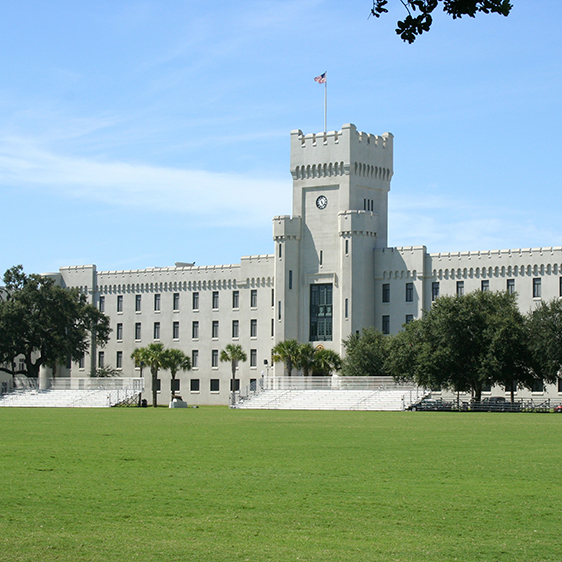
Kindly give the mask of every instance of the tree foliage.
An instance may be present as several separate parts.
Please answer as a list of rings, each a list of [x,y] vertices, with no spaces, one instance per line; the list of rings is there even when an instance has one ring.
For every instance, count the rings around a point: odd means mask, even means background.
[[[231,362],[232,384],[232,403],[234,406],[235,400],[235,392],[236,388],[235,383],[236,378],[235,373],[239,362],[244,362],[247,360],[247,356],[241,345],[237,344],[227,344],[220,354],[220,362]]]
[[[361,333],[351,334],[343,343],[345,350],[345,357],[342,364],[342,375],[347,376],[387,376],[386,363],[388,359],[389,339],[380,332],[371,327],[363,329]]]
[[[88,353],[92,340],[101,347],[107,343],[111,331],[108,318],[95,307],[87,302],[86,297],[77,288],[67,289],[56,285],[54,279],[34,274],[26,275],[21,265],[10,268],[4,275],[5,290],[0,300],[0,370],[13,374],[22,373],[32,377],[38,377],[40,367],[44,365],[55,368],[57,364],[67,362],[69,358],[76,361]],[[21,355],[25,362],[25,370],[16,370],[16,358]]]
[[[284,363],[288,376],[291,376],[294,368],[300,369],[304,376],[329,376],[332,372],[341,370],[342,360],[338,353],[332,350],[326,349],[320,346],[316,347],[309,343],[299,344],[297,340],[293,339],[278,342],[272,350],[272,359],[274,363],[280,361]]]
[[[545,303],[543,302],[527,316],[527,320],[529,331],[529,347],[536,376],[550,383],[556,383],[562,364],[562,301],[557,299]]]
[[[280,362],[284,363],[288,376],[291,376],[293,368],[297,365],[299,358],[299,353],[300,347],[298,341],[294,339],[280,341],[272,348],[272,359],[273,363]]]
[[[443,11],[455,19],[467,16],[474,18],[477,13],[491,14],[496,13],[507,17],[511,10],[512,6],[509,0],[400,0],[407,12],[405,19],[397,22],[396,33],[406,42],[413,43],[416,37],[429,30],[433,22],[432,14],[439,5],[443,6]],[[388,12],[387,5],[389,0],[373,0],[371,14],[377,18]]]
[[[166,367],[166,351],[164,345],[161,343],[152,343],[145,347],[135,349],[131,355],[131,357],[137,366],[141,367],[146,366],[150,368],[152,381],[152,399],[153,407],[157,407],[157,388],[158,374],[159,370]]]
[[[461,392],[470,391],[476,399],[480,400],[483,386],[501,384],[511,388],[515,385],[531,387],[534,379],[531,367],[525,320],[517,307],[515,295],[500,292],[496,293],[477,291],[464,296],[443,296],[435,301],[431,309],[421,318],[407,325],[404,331],[394,337],[390,345],[389,370],[397,380],[411,379],[421,386],[432,388],[443,388]]]
[[[163,368],[170,370],[171,376],[171,389],[172,399],[175,395],[175,378],[178,371],[188,371],[192,369],[191,360],[182,350],[171,348],[169,349],[165,349],[164,353]]]

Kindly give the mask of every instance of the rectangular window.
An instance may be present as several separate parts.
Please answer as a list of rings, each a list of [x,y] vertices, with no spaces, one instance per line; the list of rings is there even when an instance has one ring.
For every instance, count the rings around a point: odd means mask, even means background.
[[[153,331],[153,339],[155,340],[159,340],[160,338],[160,322],[154,322]]]
[[[194,292],[192,295],[192,309],[195,310],[199,310],[199,292]]]
[[[212,337],[213,339],[217,339],[219,336],[219,322],[218,320],[214,320],[213,322],[212,320]]]
[[[171,379],[170,384],[171,382],[171,391],[178,392],[180,391],[180,380],[178,379]]]
[[[135,340],[141,340],[141,323],[135,323]]]
[[[250,352],[250,367],[257,367],[257,350],[255,349],[251,349]]]
[[[155,294],[154,297],[154,311],[160,311],[161,307],[161,295],[159,294]]]
[[[558,378],[557,383],[558,381],[558,392],[561,393],[562,393],[562,378]]]
[[[117,351],[116,354],[116,368],[121,369],[123,366],[123,352],[121,351]]]
[[[218,379],[210,379],[210,392],[218,393],[220,390],[220,380]]]
[[[507,287],[506,287],[508,294],[514,294],[515,292],[515,279],[507,279]]]
[[[99,351],[98,354],[98,368],[103,368],[104,366],[104,355],[105,357],[104,351]]]
[[[346,320],[348,317],[348,298],[346,298],[345,301],[345,310],[344,312]]]
[[[240,379],[234,379],[234,381],[231,377],[230,382],[230,391],[239,391],[240,389]]]
[[[173,324],[172,336],[174,340],[178,340],[179,338],[179,323],[178,321],[174,321]]]
[[[281,320],[281,316],[282,308],[281,301],[278,301],[278,320]]]
[[[118,341],[122,341],[123,339],[123,325],[122,323],[118,323],[116,326],[116,338]]]
[[[534,379],[532,385],[532,392],[540,392],[540,393],[544,392],[544,384],[542,380],[540,379]]]
[[[481,291],[484,292],[488,292],[489,290],[489,280],[482,280],[481,283]]]
[[[292,290],[293,278],[293,274],[292,270],[289,270],[289,280],[288,278],[289,284],[289,289]]]
[[[85,358],[83,354],[79,359],[78,362],[78,368],[80,369],[84,369],[85,367]]]
[[[390,316],[388,315],[383,315],[382,318],[382,333],[385,334],[390,334]]]
[[[382,302],[385,303],[389,303],[390,301],[390,283],[386,283],[382,285]]]
[[[135,310],[136,312],[140,312],[141,310],[141,295],[135,295]]]
[[[456,295],[459,297],[464,296],[464,281],[457,281],[456,286]]]
[[[435,301],[439,296],[439,282],[432,282],[432,301]]]
[[[212,296],[212,308],[214,309],[218,309],[219,307],[219,292],[217,291],[213,291]]]
[[[199,355],[198,350],[192,350],[192,358],[191,356],[192,362],[192,368],[198,368],[198,359]]]
[[[161,379],[157,379],[156,382],[156,388],[157,392],[160,392],[161,390]]]
[[[533,298],[541,298],[541,278],[534,278],[533,281]]]
[[[271,337],[274,337],[274,320],[272,317],[271,322]]]
[[[232,338],[239,338],[239,321],[237,320],[233,320],[232,323]]]
[[[414,316],[411,314],[407,314],[405,318],[405,323],[407,324],[411,323],[414,319]]]
[[[349,253],[349,240],[346,239],[345,242],[345,254],[348,255]]]
[[[117,312],[123,312],[123,295],[118,295],[117,298]]]
[[[105,296],[100,296],[99,299],[99,311],[101,312],[105,312]]]
[[[193,321],[192,324],[192,339],[198,339],[199,337],[199,322],[197,321]]]
[[[173,293],[173,311],[179,311],[180,307],[180,294],[178,293]]]
[[[234,290],[232,293],[232,305],[233,309],[238,309],[239,307],[239,292],[238,290]]]
[[[278,245],[278,257],[281,258],[282,258],[282,245],[280,242]]]
[[[252,289],[250,295],[250,304],[251,308],[256,308],[257,306],[257,289]]]
[[[333,305],[332,301],[333,287],[331,283],[329,284],[314,284],[310,286],[310,324],[309,337],[310,341],[332,341],[332,325]],[[279,309],[279,317],[281,311]]]
[[[274,289],[272,287],[271,294],[271,307],[273,308],[275,305],[274,293]]]
[[[213,368],[217,368],[218,366],[219,358],[219,354],[218,350],[214,349],[213,351],[212,349],[211,365]]]
[[[559,291],[559,296],[561,296],[562,298],[562,277],[560,277],[559,286],[560,284]]]
[[[251,319],[250,322],[250,337],[254,338],[257,337],[257,319]]]
[[[199,392],[200,390],[200,379],[190,379],[190,391],[193,392]]]
[[[407,302],[413,302],[414,298],[414,284],[411,282],[407,282],[405,288],[406,289],[405,300]]]
[[[323,252],[324,251],[320,250],[319,255],[319,265],[323,265]]]

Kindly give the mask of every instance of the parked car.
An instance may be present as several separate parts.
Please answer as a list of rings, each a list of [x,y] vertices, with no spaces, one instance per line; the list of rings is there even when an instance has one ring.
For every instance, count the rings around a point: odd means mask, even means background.
[[[556,413],[562,413],[562,403],[561,405],[555,406],[553,410],[555,414]]]
[[[470,408],[473,411],[499,411],[503,412],[508,411],[521,411],[521,402],[510,402],[505,399],[505,397],[499,396],[485,397],[481,402],[471,401]]]
[[[449,411],[453,409],[453,403],[440,400],[426,398],[418,402],[411,404],[408,408],[408,410],[415,411]]]

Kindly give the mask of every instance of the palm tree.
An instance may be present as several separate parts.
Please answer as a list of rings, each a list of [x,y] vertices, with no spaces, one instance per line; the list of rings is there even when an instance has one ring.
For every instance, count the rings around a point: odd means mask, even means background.
[[[232,388],[232,405],[235,405],[235,391],[236,387],[235,382],[235,373],[239,361],[245,362],[247,360],[247,356],[240,344],[227,344],[220,354],[220,362],[231,362],[232,380],[231,384]]]
[[[284,363],[288,376],[291,376],[293,368],[296,366],[299,354],[299,343],[294,339],[279,342],[272,348],[272,361],[275,363],[280,361]]]
[[[296,367],[301,370],[302,370],[303,376],[308,376],[312,369],[313,369],[316,350],[312,344],[308,343],[304,343],[299,346],[298,354],[296,362]]]
[[[170,370],[171,376],[171,387],[172,401],[175,395],[175,377],[178,371],[187,371],[191,370],[191,361],[189,357],[184,354],[184,352],[178,349],[166,349],[164,352],[163,368]]]
[[[312,374],[315,376],[329,376],[334,371],[339,371],[341,368],[341,357],[335,351],[328,349],[316,349],[314,357],[314,363],[312,367]]]
[[[131,356],[137,366],[141,366],[146,365],[150,367],[152,378],[152,392],[153,406],[157,408],[157,388],[158,372],[160,368],[163,368],[163,364],[165,357],[165,349],[163,343],[153,343],[145,347],[135,349]]]

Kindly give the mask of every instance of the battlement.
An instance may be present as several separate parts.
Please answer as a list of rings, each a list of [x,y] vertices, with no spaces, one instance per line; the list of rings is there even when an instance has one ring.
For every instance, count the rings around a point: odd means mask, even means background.
[[[354,124],[345,124],[340,131],[332,131],[321,133],[303,134],[302,130],[292,130],[291,135],[291,172],[294,179],[307,179],[311,177],[321,177],[347,175],[354,173],[360,175],[368,175],[389,181],[392,174],[393,162],[393,136],[390,132],[379,136],[357,131]]]

